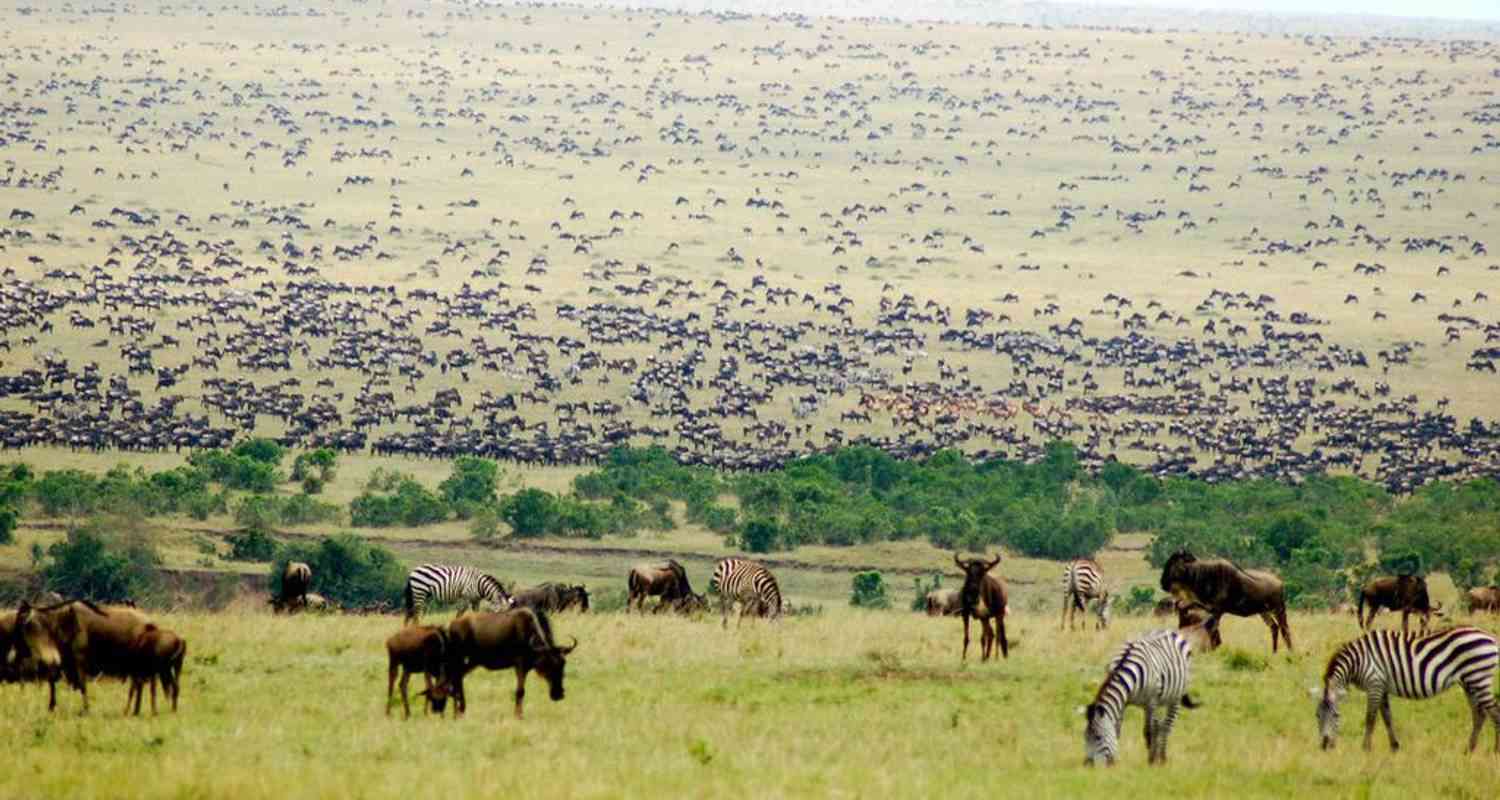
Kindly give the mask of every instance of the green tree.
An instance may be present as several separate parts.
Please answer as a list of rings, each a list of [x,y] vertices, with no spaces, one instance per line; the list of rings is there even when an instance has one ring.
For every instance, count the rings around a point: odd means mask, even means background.
[[[445,501],[454,508],[471,509],[493,504],[496,500],[496,490],[501,472],[495,462],[477,457],[463,456],[454,460],[450,476],[439,484],[438,489]]]
[[[516,536],[526,538],[540,536],[548,532],[552,528],[557,510],[556,500],[549,493],[535,488],[528,488],[507,497],[500,503],[499,510],[501,518],[509,525]]]
[[[889,608],[891,604],[883,578],[879,571],[866,571],[855,574],[852,580],[852,590],[850,604],[856,607],[882,609]]]

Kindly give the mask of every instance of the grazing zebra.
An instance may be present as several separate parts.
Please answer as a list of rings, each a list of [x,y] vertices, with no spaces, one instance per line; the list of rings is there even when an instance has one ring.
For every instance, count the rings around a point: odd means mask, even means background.
[[[1487,716],[1496,726],[1496,751],[1500,753],[1500,708],[1496,702],[1492,682],[1500,655],[1495,636],[1475,628],[1461,627],[1425,635],[1414,636],[1383,630],[1372,631],[1340,647],[1331,658],[1325,671],[1323,695],[1317,709],[1323,750],[1333,748],[1339,725],[1339,704],[1349,684],[1363,689],[1368,694],[1363,749],[1370,750],[1377,711],[1383,718],[1393,752],[1400,747],[1391,719],[1390,696],[1424,700],[1439,695],[1457,681],[1463,686],[1474,719],[1468,750],[1473,752]]]
[[[496,578],[467,566],[425,564],[415,568],[409,573],[404,592],[407,624],[415,623],[428,603],[464,603],[476,611],[482,601],[488,601],[503,609],[512,606],[512,599]]]
[[[1110,620],[1110,597],[1099,565],[1091,559],[1074,559],[1066,565],[1062,581],[1064,595],[1062,624],[1065,629],[1075,629],[1077,613],[1086,611],[1086,601],[1094,600],[1097,619],[1097,628],[1102,630],[1108,627]]]
[[[730,609],[736,601],[741,605],[740,621],[753,610],[759,616],[779,617],[782,612],[782,598],[776,579],[766,568],[756,562],[734,558],[725,558],[717,564],[710,581],[710,590],[719,592],[723,627],[727,628],[727,622]]]
[[[1085,731],[1086,765],[1092,766],[1101,760],[1112,767],[1118,755],[1118,740],[1126,705],[1140,705],[1145,711],[1145,734],[1149,763],[1165,763],[1167,742],[1180,705],[1195,709],[1199,705],[1187,694],[1190,675],[1191,644],[1175,631],[1162,630],[1149,633],[1127,642],[1109,665],[1105,679],[1094,700],[1086,709],[1087,722]],[[1163,709],[1165,715],[1158,718],[1157,711]]]

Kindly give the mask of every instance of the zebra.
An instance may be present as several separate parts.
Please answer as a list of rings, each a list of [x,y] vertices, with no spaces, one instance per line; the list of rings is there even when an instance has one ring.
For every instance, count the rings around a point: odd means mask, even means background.
[[[1180,705],[1193,709],[1200,705],[1187,694],[1190,675],[1191,643],[1175,631],[1159,629],[1127,642],[1107,667],[1106,677],[1093,702],[1085,708],[1087,722],[1085,730],[1086,766],[1092,766],[1101,760],[1112,767],[1119,749],[1118,740],[1126,705],[1140,705],[1145,711],[1145,734],[1149,763],[1165,763],[1167,742]],[[1164,708],[1165,716],[1158,719],[1157,711]]]
[[[1331,658],[1325,671],[1323,694],[1316,711],[1324,751],[1333,748],[1339,727],[1339,702],[1350,684],[1362,689],[1368,694],[1363,749],[1370,750],[1377,711],[1383,718],[1392,752],[1400,747],[1391,719],[1390,695],[1418,700],[1438,696],[1457,681],[1463,685],[1474,720],[1468,750],[1474,751],[1487,716],[1496,726],[1496,751],[1500,753],[1500,710],[1493,691],[1493,677],[1500,660],[1500,646],[1494,636],[1473,627],[1459,627],[1448,630],[1417,636],[1385,630],[1372,631],[1340,647]]]
[[[749,560],[734,558],[725,558],[717,564],[710,581],[710,590],[719,594],[723,625],[726,629],[730,609],[736,601],[741,605],[740,622],[753,609],[758,616],[768,616],[773,619],[778,618],[783,610],[781,593],[775,578],[764,566]]]
[[[416,623],[427,604],[458,602],[467,604],[469,608],[477,610],[481,602],[486,600],[503,609],[511,607],[513,599],[496,578],[470,567],[434,564],[425,564],[412,569],[407,579],[404,593],[407,624]]]
[[[1094,599],[1098,630],[1106,629],[1110,623],[1111,599],[1107,588],[1104,584],[1102,571],[1097,563],[1091,559],[1074,559],[1066,565],[1062,580],[1062,587],[1064,593],[1062,627],[1074,630],[1077,612],[1086,612],[1086,602]]]

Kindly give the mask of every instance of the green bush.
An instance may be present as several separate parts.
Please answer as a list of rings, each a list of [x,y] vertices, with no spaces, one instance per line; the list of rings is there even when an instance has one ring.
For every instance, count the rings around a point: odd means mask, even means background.
[[[748,552],[763,553],[775,550],[781,543],[781,529],[779,524],[776,520],[764,517],[749,520],[742,526],[739,532],[739,545]]]
[[[889,608],[891,604],[882,575],[877,571],[868,571],[855,574],[852,580],[852,590],[850,604],[855,607],[881,609]]]
[[[352,534],[342,534],[325,538],[314,545],[300,543],[283,547],[271,565],[270,578],[273,596],[280,596],[282,576],[288,561],[306,562],[313,570],[313,585],[316,591],[337,604],[354,607],[383,602],[397,608],[401,604],[407,571],[389,550]]]
[[[262,438],[251,438],[236,444],[230,453],[235,457],[248,459],[275,467],[279,465],[285,454],[285,448],[273,440]]]
[[[557,509],[557,503],[550,493],[534,488],[528,488],[507,497],[499,505],[499,515],[510,527],[515,536],[526,538],[544,535],[554,526]]]
[[[454,461],[450,476],[439,484],[438,490],[447,503],[457,509],[462,505],[460,518],[467,518],[465,511],[496,503],[496,490],[501,472],[495,462],[477,457],[461,456]]]
[[[258,562],[271,561],[275,559],[279,549],[277,541],[263,529],[253,528],[229,535],[225,538],[231,548],[225,559],[233,561],[251,561]]]
[[[366,492],[355,498],[350,505],[351,524],[363,527],[419,526],[447,520],[449,508],[442,498],[410,478],[402,478],[393,494],[381,495]]]
[[[1156,587],[1148,585],[1136,585],[1131,587],[1121,602],[1120,606],[1122,613],[1129,614],[1147,613],[1154,609],[1156,602]]]
[[[106,533],[112,526],[99,520],[69,529],[65,540],[54,543],[47,550],[50,560],[41,571],[47,588],[69,598],[89,599],[98,602],[117,602],[138,599],[155,589],[160,558],[150,538],[138,532],[133,534]]]
[[[483,506],[472,513],[469,518],[469,530],[471,535],[475,540],[486,543],[494,540],[499,536],[501,519],[497,510],[492,506]]]

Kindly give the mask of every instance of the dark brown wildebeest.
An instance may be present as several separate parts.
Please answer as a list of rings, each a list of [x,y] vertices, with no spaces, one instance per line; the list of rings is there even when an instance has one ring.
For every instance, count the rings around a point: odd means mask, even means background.
[[[705,612],[710,608],[705,594],[690,593],[669,601],[662,601],[653,609],[653,613],[657,614],[668,611],[686,616]]]
[[[69,601],[58,605],[36,608],[25,602],[18,607],[10,640],[12,658],[22,673],[47,674],[51,685],[49,711],[56,708],[56,681],[59,674],[82,694],[84,711],[88,710],[87,680],[99,674],[125,678],[131,677],[134,664],[134,646],[150,621],[136,609],[119,606],[101,607],[86,601]]]
[[[470,613],[460,616],[449,625],[449,642],[446,692],[454,697],[456,717],[466,711],[464,680],[468,672],[480,667],[490,670],[514,668],[516,672],[515,716],[521,719],[527,674],[534,669],[548,682],[550,698],[555,701],[563,700],[566,657],[576,647],[577,641],[566,648],[555,646],[547,613],[529,608],[520,608],[500,612]]]
[[[1161,579],[1161,588],[1188,605],[1202,605],[1215,618],[1228,614],[1243,616],[1259,615],[1272,630],[1273,653],[1277,651],[1280,637],[1285,639],[1290,651],[1293,647],[1286,611],[1284,585],[1280,578],[1269,572],[1243,569],[1224,559],[1198,560],[1188,551],[1178,551],[1172,555],[1164,566]]]
[[[644,614],[644,602],[651,596],[659,596],[660,600],[656,610],[660,611],[667,604],[693,593],[685,569],[675,558],[655,564],[636,564],[630,571],[627,577],[628,592],[627,613],[633,604]]]
[[[148,623],[132,647],[132,665],[125,709],[125,715],[131,714],[131,703],[134,698],[134,715],[140,716],[143,691],[146,684],[150,685],[152,715],[157,715],[157,681],[161,683],[163,696],[171,701],[173,713],[177,712],[180,689],[180,678],[187,648],[185,641],[173,632]]]
[[[1480,610],[1494,612],[1500,612],[1500,587],[1492,586],[1488,587],[1476,587],[1468,590],[1465,597],[1470,614]]]
[[[408,683],[412,672],[422,672],[425,682],[425,690],[418,696],[426,696],[428,711],[443,713],[446,700],[444,686],[448,655],[448,631],[445,627],[430,625],[404,626],[385,641],[388,654],[388,684],[386,714],[390,715],[398,674],[405,719],[410,717]]]
[[[925,613],[929,616],[958,616],[961,612],[961,591],[957,589],[938,589],[928,593],[925,598]]]
[[[998,553],[993,560],[988,562],[981,559],[964,560],[955,552],[954,561],[965,572],[965,582],[960,592],[960,614],[963,620],[964,634],[962,659],[966,660],[970,637],[969,626],[971,617],[977,618],[981,626],[981,661],[989,660],[997,638],[1002,657],[1008,658],[1008,643],[1005,632],[1004,619],[1007,609],[1007,592],[1003,580],[989,573],[1002,559]],[[990,622],[993,618],[997,630],[992,632]]]
[[[1361,591],[1356,609],[1359,624],[1362,630],[1371,627],[1378,612],[1383,609],[1402,612],[1402,633],[1409,632],[1409,615],[1414,612],[1422,614],[1420,630],[1423,634],[1428,630],[1432,613],[1441,613],[1441,604],[1432,605],[1424,577],[1411,575],[1401,575],[1376,578],[1365,584]],[[1364,616],[1366,605],[1369,609],[1368,617]]]
[[[570,585],[548,582],[529,589],[518,592],[513,595],[513,607],[527,607],[539,609],[549,613],[559,612],[576,607],[582,612],[589,611],[589,595],[585,585]]]
[[[310,566],[302,562],[288,562],[283,571],[279,600],[282,607],[294,608],[294,601],[299,601],[302,608],[306,608],[306,598],[312,582],[312,571]]]

